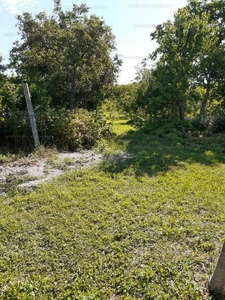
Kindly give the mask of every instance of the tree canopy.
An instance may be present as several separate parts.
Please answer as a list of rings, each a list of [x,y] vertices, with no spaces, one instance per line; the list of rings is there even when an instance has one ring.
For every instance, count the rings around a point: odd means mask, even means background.
[[[104,85],[111,84],[115,81],[121,62],[117,55],[112,56],[116,49],[115,42],[115,38],[109,26],[107,26],[103,20],[94,15],[88,16],[89,8],[84,4],[79,5],[74,4],[71,11],[62,11],[60,0],[54,0],[54,13],[49,17],[45,12],[41,12],[34,17],[29,13],[24,13],[18,16],[18,28],[21,34],[21,41],[15,42],[10,54],[11,60],[11,64],[22,77],[24,81],[38,82],[46,88],[52,97],[52,104],[69,107],[71,111],[76,107],[96,107],[96,101],[94,98]]]
[[[157,26],[154,32],[150,34],[151,39],[157,42],[157,48],[149,55],[149,59],[155,64],[150,68],[146,69],[146,59],[139,66],[136,80],[139,86],[136,102],[132,107],[137,112],[141,107],[146,119],[159,118],[180,118],[182,126],[182,135],[185,136],[184,127],[184,122],[187,114],[198,115],[200,122],[203,122],[208,108],[208,111],[216,110],[215,103],[220,103],[220,112],[225,106],[224,95],[225,71],[225,10],[224,1],[220,0],[205,1],[189,0],[187,5],[176,12],[173,20],[169,20]]]
[[[205,93],[200,110],[200,116],[204,116],[206,106],[212,85],[216,86],[224,80],[225,55],[224,40],[224,26],[225,8],[222,1],[199,1],[190,0],[187,6],[178,10],[174,17],[174,22],[169,21],[157,26],[156,31],[151,34],[152,39],[157,41],[159,45],[150,57],[155,58],[160,55],[160,60],[173,68],[173,77],[178,76],[181,87],[185,82],[186,89],[196,83],[205,88]]]

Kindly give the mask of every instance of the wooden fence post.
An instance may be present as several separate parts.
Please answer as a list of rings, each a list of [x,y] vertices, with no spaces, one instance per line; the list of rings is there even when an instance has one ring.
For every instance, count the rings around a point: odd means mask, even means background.
[[[31,96],[29,90],[28,85],[27,83],[23,83],[23,87],[24,93],[26,100],[26,102],[28,110],[29,117],[32,129],[33,137],[34,137],[35,147],[38,147],[40,144],[38,132],[37,128],[36,121],[32,104],[31,100]]]

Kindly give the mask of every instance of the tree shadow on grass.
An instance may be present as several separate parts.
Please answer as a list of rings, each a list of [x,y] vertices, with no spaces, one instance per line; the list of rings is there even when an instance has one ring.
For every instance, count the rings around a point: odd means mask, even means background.
[[[225,300],[225,296],[221,295],[212,295],[211,298],[211,300]]]
[[[213,166],[221,163],[225,163],[225,137],[218,136],[210,137],[201,137],[189,138],[177,141],[167,137],[162,138],[152,135],[147,134],[140,130],[136,131],[129,131],[126,135],[118,137],[120,143],[124,144],[126,148],[126,152],[132,154],[131,157],[112,160],[108,159],[108,164],[102,165],[102,169],[107,172],[114,173],[121,173],[127,169],[131,168],[135,171],[135,175],[138,177],[145,174],[152,176],[160,172],[165,172],[174,167],[185,167],[186,164],[191,164],[198,163],[202,165]]]

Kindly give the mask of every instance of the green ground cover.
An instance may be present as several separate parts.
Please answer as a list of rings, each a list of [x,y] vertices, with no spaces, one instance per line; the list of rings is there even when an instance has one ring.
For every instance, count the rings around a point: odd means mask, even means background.
[[[0,201],[0,299],[80,299],[84,300],[97,299],[125,300],[142,299],[212,299],[207,293],[207,281],[212,273],[222,244],[221,240],[224,236],[225,202],[225,178],[224,137],[198,138],[175,144],[166,138],[157,138],[133,129],[122,120],[116,122],[117,136],[114,141],[117,147],[136,155],[131,159],[103,163],[97,168],[78,170],[65,174],[52,182],[41,186],[34,191],[3,196]],[[124,123],[126,130],[122,130]]]

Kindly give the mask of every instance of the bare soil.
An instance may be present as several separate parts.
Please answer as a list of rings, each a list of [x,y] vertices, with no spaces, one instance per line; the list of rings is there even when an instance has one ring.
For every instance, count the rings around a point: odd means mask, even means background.
[[[11,189],[16,187],[25,188],[31,188],[39,185],[45,182],[49,181],[53,178],[60,175],[65,172],[74,169],[78,169],[90,167],[96,165],[105,160],[109,161],[122,160],[129,158],[133,158],[135,156],[131,154],[126,154],[122,152],[116,154],[110,155],[97,154],[92,150],[86,150],[79,152],[62,152],[55,154],[52,159],[48,157],[46,158],[38,158],[26,157],[9,163],[5,163],[0,165],[0,196],[4,195],[7,192]]]

